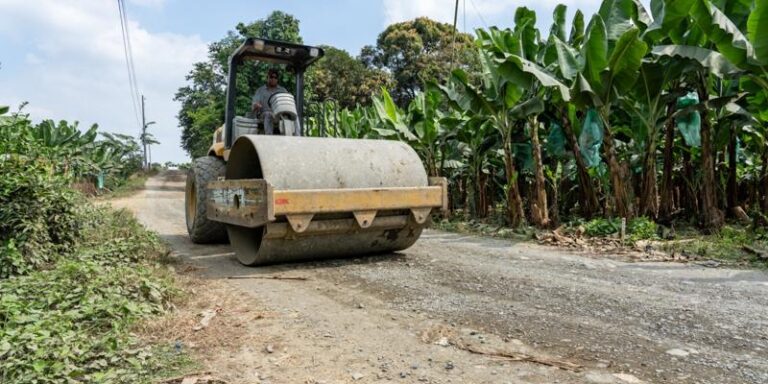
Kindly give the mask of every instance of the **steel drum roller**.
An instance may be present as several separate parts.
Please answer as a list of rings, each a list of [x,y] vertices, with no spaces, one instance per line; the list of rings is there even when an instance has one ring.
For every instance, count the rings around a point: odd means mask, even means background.
[[[378,140],[244,135],[237,139],[230,152],[226,172],[226,180],[263,179],[276,190],[291,191],[365,190],[410,187],[428,187],[428,177],[418,156],[410,146],[398,141]],[[374,217],[368,228],[361,228],[352,212],[317,213],[313,215],[304,232],[295,232],[285,217],[277,216],[274,221],[254,229],[227,223],[229,238],[239,260],[248,266],[292,261],[361,255],[402,250],[412,245],[418,238],[427,222],[418,223],[408,209],[378,210],[373,204]]]

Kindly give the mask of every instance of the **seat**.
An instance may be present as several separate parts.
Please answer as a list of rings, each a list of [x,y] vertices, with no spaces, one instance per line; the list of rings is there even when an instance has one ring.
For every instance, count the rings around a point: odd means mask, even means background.
[[[234,138],[236,139],[243,135],[254,135],[264,131],[259,120],[257,119],[240,116],[235,116],[233,120],[234,126]]]

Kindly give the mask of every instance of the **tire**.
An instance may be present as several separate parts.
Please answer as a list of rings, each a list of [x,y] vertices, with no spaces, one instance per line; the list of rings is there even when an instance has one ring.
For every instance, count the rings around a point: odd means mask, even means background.
[[[206,186],[209,181],[213,181],[225,175],[226,164],[222,159],[212,156],[207,156],[195,159],[187,175],[185,197],[185,212],[187,228],[190,239],[195,243],[200,244],[223,243],[228,240],[225,224],[207,219],[206,208],[207,195]]]

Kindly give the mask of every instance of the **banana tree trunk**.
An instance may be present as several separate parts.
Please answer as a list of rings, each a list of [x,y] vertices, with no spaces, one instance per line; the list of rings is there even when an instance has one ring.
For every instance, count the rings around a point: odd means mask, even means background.
[[[684,193],[683,201],[685,202],[685,206],[692,216],[699,216],[701,211],[701,202],[698,191],[698,186],[693,182],[696,178],[696,171],[690,151],[687,150],[683,152],[683,164],[685,177],[683,181],[684,183],[683,187]],[[682,202],[680,205],[683,206]]]
[[[560,118],[566,138],[573,153],[577,169],[578,178],[580,189],[579,199],[580,199],[582,215],[587,219],[591,219],[597,212],[599,208],[599,201],[586,165],[580,152],[580,148],[578,141],[571,125],[570,121],[565,113],[561,111]]]
[[[557,228],[561,223],[559,214],[560,196],[560,192],[562,188],[562,184],[563,178],[558,176],[556,180],[552,180],[551,186],[551,190],[550,197],[551,195],[550,206],[550,227]],[[555,169],[560,169],[561,165],[560,161],[555,162]]]
[[[610,112],[606,109],[600,110],[604,127],[603,142],[603,148],[609,170],[613,195],[615,213],[618,217],[627,218],[631,218],[633,213],[631,207],[628,189],[624,172],[618,160],[615,149],[608,117]]]
[[[509,140],[505,140],[504,149],[504,154],[505,172],[507,184],[507,214],[509,223],[511,227],[516,228],[523,224],[525,219],[523,208],[522,200],[518,186],[518,175],[515,169],[511,148],[511,143]]]
[[[705,233],[715,233],[719,231],[724,224],[724,215],[717,205],[716,185],[714,164],[715,158],[712,141],[712,132],[708,117],[708,110],[701,110],[701,169],[702,173],[701,200],[701,212],[699,220],[700,226]],[[700,101],[704,102],[709,99],[706,84],[706,78],[699,80],[699,87],[698,92]]]
[[[535,176],[534,189],[534,198],[532,199],[531,216],[534,225],[539,228],[546,228],[550,223],[548,211],[546,187],[544,175],[541,147],[538,135],[538,130],[539,124],[536,117],[534,116],[529,119],[529,124],[532,147],[532,154],[534,162],[534,172]]]
[[[473,218],[480,218],[485,217],[481,207],[482,207],[481,196],[482,190],[480,176],[481,178],[482,168],[480,160],[474,158],[471,162],[471,175],[466,179],[467,205],[466,204],[467,210]]]
[[[735,127],[731,127],[729,134],[728,153],[728,174],[726,190],[727,209],[730,214],[738,205],[738,191],[737,187],[738,183],[737,178],[737,158],[736,154],[737,140],[737,135],[735,131]]]
[[[476,212],[478,217],[483,218],[487,217],[488,213],[487,188],[488,175],[482,172],[482,168],[478,168],[476,172],[477,188],[476,208]]]
[[[761,190],[763,191],[760,195],[762,212],[768,216],[768,193],[765,191],[768,191],[768,147],[763,148],[762,161],[762,167],[761,182],[762,186]]]
[[[660,196],[659,216],[665,220],[670,220],[675,208],[674,206],[673,183],[674,149],[675,124],[673,119],[669,118],[666,122],[665,127],[665,135],[664,158],[662,180]],[[667,107],[667,116],[671,116],[675,110],[675,104],[671,102]]]
[[[659,211],[658,198],[657,171],[656,162],[656,133],[652,132],[646,144],[643,166],[643,171],[639,211],[640,215],[649,217],[655,219],[658,217],[658,209]]]

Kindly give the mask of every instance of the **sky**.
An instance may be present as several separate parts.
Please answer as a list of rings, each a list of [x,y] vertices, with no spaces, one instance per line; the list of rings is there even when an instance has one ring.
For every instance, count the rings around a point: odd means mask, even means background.
[[[152,162],[186,162],[190,160],[180,145],[181,129],[176,118],[180,106],[173,99],[175,91],[186,84],[185,75],[191,70],[193,63],[205,60],[208,44],[222,38],[240,22],[249,22],[264,18],[275,10],[284,11],[299,19],[301,34],[306,45],[330,45],[344,49],[356,57],[364,45],[375,45],[376,37],[389,24],[423,16],[449,23],[453,20],[454,0],[243,0],[221,1],[185,0],[125,0],[138,89],[146,98],[146,121],[155,121],[148,129],[160,143],[152,147]],[[77,121],[84,127],[97,123],[102,131],[138,135],[141,125],[133,108],[122,41],[117,0],[0,0],[0,105],[9,105],[13,111],[23,102],[29,102],[24,110],[36,121],[47,119]],[[553,9],[558,2],[569,6],[569,19],[578,8],[588,16],[597,11],[600,0],[459,0],[458,29],[472,34],[474,29],[492,26],[511,27],[515,8],[526,6],[536,11],[542,35],[548,33]]]

